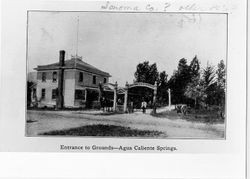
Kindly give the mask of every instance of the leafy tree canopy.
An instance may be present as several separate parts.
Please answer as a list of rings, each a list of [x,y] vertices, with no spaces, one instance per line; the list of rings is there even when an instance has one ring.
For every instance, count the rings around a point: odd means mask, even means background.
[[[196,55],[190,63],[190,64],[189,68],[190,66],[190,71],[192,78],[194,78],[200,75],[200,63],[197,57]]]
[[[221,60],[217,67],[216,76],[217,74],[217,83],[219,87],[224,88],[225,88],[225,80],[226,82],[225,78],[226,72],[225,65],[223,60]]]
[[[158,74],[158,72],[156,63],[154,63],[150,65],[148,60],[143,62],[138,64],[136,70],[135,75],[134,73],[135,79],[135,81],[138,82],[143,82],[151,84],[155,84],[155,83],[158,79],[159,72]]]

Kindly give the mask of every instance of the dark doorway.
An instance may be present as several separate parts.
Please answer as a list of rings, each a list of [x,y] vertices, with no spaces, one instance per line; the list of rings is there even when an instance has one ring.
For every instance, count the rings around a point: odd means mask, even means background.
[[[96,90],[87,89],[86,105],[86,108],[90,109],[94,107],[93,106],[94,102],[98,102],[99,94],[100,93]]]

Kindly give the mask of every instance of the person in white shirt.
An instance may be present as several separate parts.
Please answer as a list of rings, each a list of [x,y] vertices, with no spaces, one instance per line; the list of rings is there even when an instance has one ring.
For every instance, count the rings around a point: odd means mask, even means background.
[[[143,99],[142,103],[141,104],[142,112],[145,113],[146,113],[147,102]]]

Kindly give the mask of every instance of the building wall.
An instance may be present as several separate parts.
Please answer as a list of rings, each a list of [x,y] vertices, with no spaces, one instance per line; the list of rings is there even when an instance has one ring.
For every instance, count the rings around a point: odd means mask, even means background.
[[[57,72],[58,74],[58,70],[47,70],[45,71],[38,71],[37,74],[37,80],[42,80],[42,73],[45,72],[46,72],[46,80],[50,81],[51,80],[52,82],[52,78],[53,72]]]
[[[106,78],[106,83],[110,82],[109,81],[109,78],[101,75],[90,73],[84,71],[76,70],[76,87],[77,89],[81,89],[83,87],[87,87],[98,88],[99,86],[99,82],[104,83],[104,78]],[[81,72],[83,73],[83,82],[79,82],[80,71]],[[93,84],[93,76],[96,76],[96,84]]]
[[[99,86],[99,82],[104,83],[104,78],[106,78],[106,83],[110,82],[109,81],[109,78],[104,76],[90,73],[74,69],[68,69],[64,71],[64,106],[67,107],[78,107],[82,106],[82,102],[75,100],[75,89],[79,89],[86,90],[87,88],[94,89],[98,90]],[[40,106],[41,107],[46,105],[48,107],[52,107],[56,105],[56,99],[52,99],[52,90],[58,88],[58,75],[56,82],[53,82],[53,72],[57,71],[57,76],[59,71],[55,70],[47,70],[45,71],[38,71],[37,74],[37,89],[36,91],[37,95],[37,99],[40,100],[41,98],[42,89],[45,89],[45,99],[41,100],[39,107]],[[42,72],[46,72],[46,81],[42,83]],[[79,82],[79,76],[80,72],[83,72],[83,82]],[[95,75],[96,77],[96,84],[93,84],[93,76]]]
[[[55,70],[51,71],[41,71],[37,72],[37,94],[38,100],[40,100],[42,95],[42,89],[45,89],[45,99],[41,100],[40,105],[41,107],[46,105],[47,107],[51,107],[56,105],[56,99],[52,99],[52,90],[58,88],[58,76],[56,82],[53,82],[52,75]],[[64,73],[64,106],[67,107],[74,107],[74,98],[75,78],[75,70],[65,70]],[[42,82],[42,73],[45,72],[46,72],[46,81],[44,82]],[[58,74],[58,70],[57,73]]]
[[[58,79],[58,77],[56,82],[54,82],[52,80],[52,75],[55,70],[53,71],[43,71],[46,72],[46,81],[44,82],[42,82],[42,72],[37,72],[37,91],[36,89],[37,97],[38,101],[42,100],[41,101],[39,106],[45,106],[50,107],[56,105],[56,99],[52,99],[52,90],[58,88]],[[42,89],[45,89],[45,99],[41,100],[42,93]]]
[[[71,69],[69,70],[65,70],[64,73],[64,80],[65,78],[64,83],[64,106],[67,107],[77,107],[74,105],[75,87],[75,75],[76,71]]]

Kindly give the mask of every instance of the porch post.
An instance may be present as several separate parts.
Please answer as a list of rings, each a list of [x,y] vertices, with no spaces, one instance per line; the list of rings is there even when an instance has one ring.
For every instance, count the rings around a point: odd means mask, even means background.
[[[117,103],[117,91],[118,85],[116,81],[114,88],[114,93],[113,106],[113,111],[116,111]]]
[[[85,87],[85,101],[87,101],[87,89]]]
[[[101,102],[101,95],[102,97],[101,89],[101,85],[102,85],[100,81],[99,83],[99,92],[98,90],[99,94],[98,101]]]
[[[156,114],[156,102],[157,88],[157,84],[155,81],[154,87],[154,91],[153,104],[153,114]]]
[[[127,112],[127,105],[128,91],[128,85],[129,87],[128,82],[126,82],[125,89],[124,102],[124,112]]]

